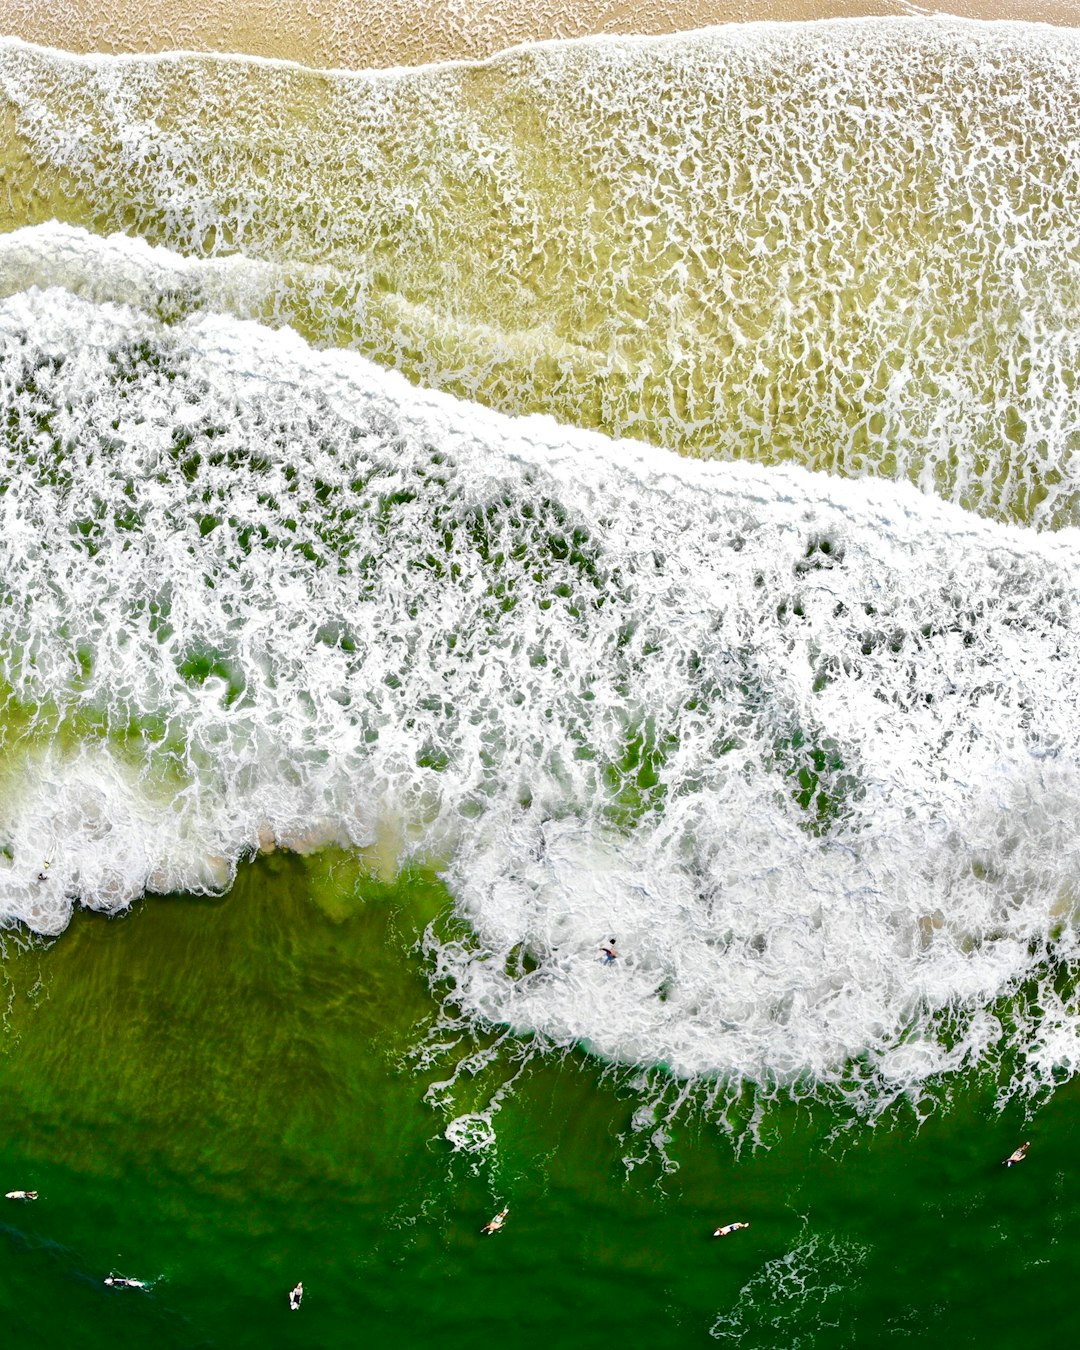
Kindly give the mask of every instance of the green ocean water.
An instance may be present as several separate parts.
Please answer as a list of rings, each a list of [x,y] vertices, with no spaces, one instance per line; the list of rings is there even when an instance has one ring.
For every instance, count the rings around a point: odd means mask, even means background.
[[[393,886],[366,880],[342,856],[274,856],[248,866],[222,901],[154,900],[117,919],[81,913],[57,943],[8,953],[3,966],[7,1008],[0,1059],[0,1178],[6,1188],[38,1189],[36,1204],[5,1202],[0,1214],[0,1308],[8,1346],[173,1347],[474,1345],[478,1338],[529,1347],[736,1345],[769,1349],[886,1345],[1054,1345],[1070,1322],[1080,1197],[1075,1171],[1077,1089],[1065,1087],[1028,1123],[1015,1108],[997,1116],[976,1089],[955,1095],[947,1111],[834,1134],[829,1111],[787,1109],[766,1130],[771,1147],[737,1153],[714,1126],[687,1120],[674,1127],[670,1174],[650,1162],[628,1171],[622,1159],[632,1103],[583,1056],[532,1065],[500,1113],[497,1152],[479,1165],[451,1152],[422,1096],[429,1078],[402,1063],[434,1006],[413,947],[421,928],[445,904],[436,881],[417,876]],[[111,1271],[153,1282],[148,1292],[105,1288]],[[502,1233],[484,1238],[478,1229],[503,1204],[511,1210]],[[1022,1137],[1033,1144],[1021,1168],[1000,1163]],[[752,1228],[717,1241],[711,1228],[738,1219]],[[284,1295],[301,1278],[307,1295],[297,1315]]]

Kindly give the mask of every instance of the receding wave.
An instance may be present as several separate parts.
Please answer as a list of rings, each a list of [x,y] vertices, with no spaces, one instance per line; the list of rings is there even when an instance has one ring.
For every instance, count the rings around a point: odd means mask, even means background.
[[[316,352],[294,334],[216,314],[168,322],[122,305],[33,288],[0,301],[0,395],[5,412],[0,500],[0,664],[4,776],[0,786],[0,908],[7,919],[56,932],[74,902],[114,909],[145,890],[223,888],[240,858],[269,844],[365,846],[391,834],[398,854],[442,867],[465,927],[431,936],[432,970],[450,1005],[475,1022],[535,1031],[547,1046],[586,1045],[609,1059],[760,1090],[839,1091],[863,1110],[960,1067],[988,1067],[1012,1090],[1031,1091],[1076,1067],[1076,827],[1080,810],[1077,532],[1042,533],[989,521],[901,485],[840,480],[795,469],[700,463],[534,418],[515,419],[412,386],[351,352]],[[604,966],[597,947],[614,937],[620,956]]]
[[[240,316],[293,325],[316,343],[351,346],[423,383],[511,412],[547,411],[566,421],[694,454],[903,479],[989,517],[1053,528],[1076,523],[1078,281],[1080,277],[1080,32],[1030,26],[866,21],[729,28],[670,39],[578,43],[517,50],[483,65],[358,74],[209,57],[69,58],[9,41],[0,47],[5,193],[0,208],[9,227],[56,219],[105,235],[120,230],[200,260],[241,256],[271,269],[273,284],[218,289],[213,303]],[[178,313],[205,293],[197,287],[165,297]]]

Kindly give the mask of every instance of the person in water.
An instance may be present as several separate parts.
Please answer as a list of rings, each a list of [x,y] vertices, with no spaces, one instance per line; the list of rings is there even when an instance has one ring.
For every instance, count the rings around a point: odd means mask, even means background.
[[[1026,1141],[1004,1160],[1004,1165],[1009,1167],[1024,1160],[1028,1149],[1030,1146],[1030,1141]]]
[[[137,1279],[111,1275],[103,1280],[104,1284],[111,1287],[124,1287],[144,1289],[147,1287],[146,1283]]]
[[[720,1227],[714,1230],[713,1237],[725,1237],[739,1230],[748,1228],[751,1225],[747,1222],[735,1222]]]
[[[487,1234],[491,1234],[498,1231],[502,1228],[508,1213],[508,1207],[505,1207],[498,1213],[482,1228],[481,1232]]]
[[[288,1296],[290,1309],[295,1311],[299,1309],[303,1296],[303,1286],[302,1282],[298,1282],[296,1286],[290,1291]]]
[[[32,1201],[38,1199],[38,1192],[26,1190],[13,1190],[5,1194],[5,1198],[13,1200]]]
[[[615,945],[615,940],[613,937],[609,939],[607,944],[601,946],[600,949],[604,956],[604,965],[613,963],[617,957],[617,951]]]

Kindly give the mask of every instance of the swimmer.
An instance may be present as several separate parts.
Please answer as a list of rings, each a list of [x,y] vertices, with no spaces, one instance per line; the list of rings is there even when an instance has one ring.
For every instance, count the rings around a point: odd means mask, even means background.
[[[25,1190],[14,1190],[5,1194],[5,1198],[13,1200],[28,1201],[32,1201],[38,1199],[38,1192]]]
[[[481,1230],[482,1233],[491,1234],[497,1232],[502,1228],[508,1213],[508,1206],[494,1216]]]
[[[1004,1160],[1004,1165],[1009,1167],[1024,1160],[1027,1151],[1030,1146],[1030,1141],[1025,1141],[1022,1145],[1017,1148],[1008,1158]]]
[[[288,1297],[290,1309],[295,1311],[299,1309],[303,1296],[303,1286],[302,1282],[298,1282],[296,1286],[290,1291]]]
[[[736,1231],[747,1228],[751,1225],[747,1222],[734,1222],[715,1229],[713,1235],[715,1237],[725,1237]]]
[[[111,1287],[125,1287],[143,1289],[147,1288],[146,1283],[136,1279],[111,1275],[103,1280],[104,1284]]]
[[[606,945],[601,945],[600,950],[604,956],[604,965],[613,963],[617,957],[617,951],[615,945],[615,940],[612,936]]]

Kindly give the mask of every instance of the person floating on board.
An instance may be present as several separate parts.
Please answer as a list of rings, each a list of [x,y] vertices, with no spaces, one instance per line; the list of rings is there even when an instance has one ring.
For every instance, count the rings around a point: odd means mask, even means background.
[[[288,1297],[290,1310],[299,1310],[303,1296],[303,1286],[302,1282],[298,1282],[296,1286],[290,1291]]]
[[[111,1275],[103,1280],[104,1284],[111,1287],[125,1287],[143,1289],[147,1287],[145,1282],[136,1279],[125,1277],[117,1276]]]
[[[713,1237],[725,1237],[739,1230],[748,1228],[751,1225],[747,1222],[735,1222],[720,1227],[714,1230]]]
[[[1022,1145],[1017,1148],[1008,1158],[1004,1160],[1004,1165],[1009,1167],[1024,1160],[1028,1149],[1030,1146],[1030,1141],[1025,1141]]]
[[[608,940],[608,943],[600,947],[600,951],[603,953],[605,965],[613,963],[616,959],[618,954],[615,945],[615,940],[613,937]]]
[[[5,1197],[12,1200],[31,1201],[38,1199],[38,1192],[26,1190],[15,1190],[5,1193]]]
[[[508,1211],[508,1207],[505,1207],[490,1220],[481,1230],[482,1233],[489,1234],[495,1233],[503,1227]]]

